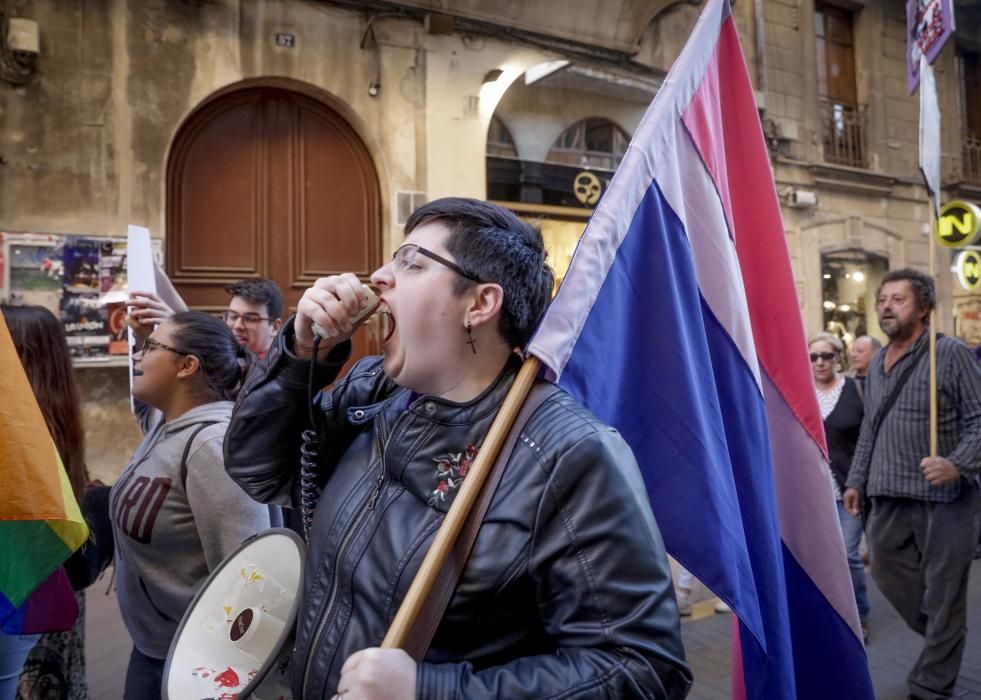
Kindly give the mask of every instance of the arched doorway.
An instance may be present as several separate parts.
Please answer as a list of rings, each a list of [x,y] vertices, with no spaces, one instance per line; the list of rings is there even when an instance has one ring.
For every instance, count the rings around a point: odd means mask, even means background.
[[[381,261],[381,213],[378,177],[366,147],[348,123],[330,107],[303,94],[278,87],[249,87],[218,97],[195,111],[180,128],[172,145],[167,174],[167,272],[190,307],[217,312],[228,305],[224,285],[248,277],[268,277],[279,284],[292,310],[303,292],[317,277],[352,271],[365,281]],[[355,356],[377,352],[380,341],[376,322],[355,337]]]

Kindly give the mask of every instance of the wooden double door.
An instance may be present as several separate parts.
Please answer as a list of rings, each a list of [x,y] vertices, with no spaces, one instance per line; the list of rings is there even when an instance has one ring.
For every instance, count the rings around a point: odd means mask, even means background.
[[[261,87],[243,89],[213,100],[191,115],[175,137],[168,166],[166,254],[167,272],[190,307],[214,312],[226,308],[228,298],[224,286],[247,277],[266,277],[278,283],[284,293],[289,314],[302,294],[318,277],[352,271],[365,281],[381,261],[381,211],[378,178],[367,149],[349,124],[330,107],[305,95],[284,89]],[[355,336],[355,356],[378,352],[379,341],[376,321]]]

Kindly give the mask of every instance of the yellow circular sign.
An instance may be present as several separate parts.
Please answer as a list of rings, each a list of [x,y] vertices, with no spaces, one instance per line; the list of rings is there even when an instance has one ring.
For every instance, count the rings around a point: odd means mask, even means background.
[[[587,171],[582,171],[575,176],[574,183],[574,193],[578,201],[587,206],[593,206],[598,202],[602,193],[602,186],[600,180],[594,173]]]
[[[955,248],[971,245],[976,241],[981,230],[981,209],[973,203],[962,201],[953,201],[946,204],[941,208],[939,218],[937,222],[937,238],[940,244],[946,247]]]
[[[960,283],[964,288],[970,291],[978,290],[981,286],[981,252],[974,250],[966,250],[959,253],[955,260],[955,267],[957,276]]]

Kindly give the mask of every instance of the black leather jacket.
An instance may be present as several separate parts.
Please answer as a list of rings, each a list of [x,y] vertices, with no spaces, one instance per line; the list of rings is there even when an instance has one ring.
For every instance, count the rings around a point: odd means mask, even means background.
[[[418,698],[684,698],[691,682],[680,637],[679,619],[666,556],[633,455],[619,435],[560,390],[539,407],[526,425],[491,504],[459,584],[424,662],[417,667]],[[364,359],[319,399],[323,415],[320,450],[323,487],[310,538],[293,662],[293,688],[296,699],[330,698],[336,690],[342,664],[351,653],[380,644],[465,473],[511,383],[519,363],[513,361],[481,396],[465,404],[411,394],[383,374],[380,357]],[[277,340],[265,365],[254,368],[237,403],[225,440],[225,463],[230,475],[257,500],[282,504],[298,502],[300,432],[308,424],[306,399],[309,365],[283,349],[292,346],[292,321]],[[333,380],[350,349],[345,343],[317,368],[316,387]]]

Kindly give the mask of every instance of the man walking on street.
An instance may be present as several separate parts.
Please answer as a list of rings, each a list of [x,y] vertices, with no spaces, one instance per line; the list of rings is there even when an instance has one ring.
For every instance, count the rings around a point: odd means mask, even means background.
[[[965,646],[967,582],[976,536],[975,515],[979,508],[977,476],[981,465],[981,370],[968,348],[961,341],[947,337],[937,338],[938,456],[929,457],[929,397],[928,318],[936,302],[933,279],[914,269],[900,269],[886,274],[878,291],[877,311],[881,328],[890,341],[875,357],[867,375],[865,416],[844,495],[844,505],[854,516],[861,512],[862,496],[872,499],[867,525],[872,575],[880,589],[911,629],[924,636],[924,647],[907,680],[911,698],[930,700],[952,697]]]

